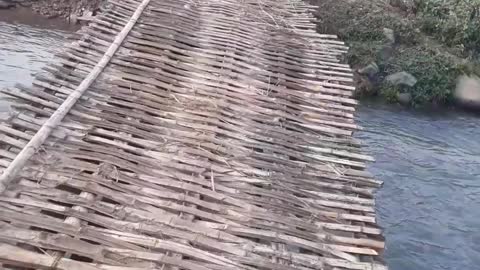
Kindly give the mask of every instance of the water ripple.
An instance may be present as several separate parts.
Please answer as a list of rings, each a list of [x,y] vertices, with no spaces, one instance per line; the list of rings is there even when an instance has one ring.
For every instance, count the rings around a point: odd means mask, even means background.
[[[41,70],[42,67],[52,60],[54,54],[58,53],[68,33],[57,30],[43,29],[21,24],[13,24],[0,21],[0,88],[12,87],[18,83],[29,85],[33,80],[34,75]],[[8,103],[4,102],[0,102],[0,114],[8,110]]]
[[[413,269],[417,270],[464,269],[478,269],[480,254],[480,171],[480,141],[477,136],[480,132],[480,118],[470,115],[452,112],[443,112],[438,115],[433,112],[421,113],[379,105],[370,104],[359,107],[358,120],[365,130],[355,135],[365,142],[367,151],[374,155],[377,162],[371,165],[370,170],[385,183],[377,198],[379,221],[384,226],[387,239],[386,259],[392,270]]]

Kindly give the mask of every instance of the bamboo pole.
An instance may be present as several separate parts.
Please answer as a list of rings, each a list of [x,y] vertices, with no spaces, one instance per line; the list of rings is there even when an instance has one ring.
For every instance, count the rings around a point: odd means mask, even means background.
[[[39,148],[45,141],[51,133],[61,122],[75,104],[84,93],[92,84],[105,68],[131,30],[134,26],[148,4],[149,4],[150,0],[143,0],[134,13],[128,22],[114,40],[106,52],[88,75],[72,93],[67,98],[42,126],[4,171],[0,178],[0,194],[4,192],[8,185],[33,154],[36,153]]]

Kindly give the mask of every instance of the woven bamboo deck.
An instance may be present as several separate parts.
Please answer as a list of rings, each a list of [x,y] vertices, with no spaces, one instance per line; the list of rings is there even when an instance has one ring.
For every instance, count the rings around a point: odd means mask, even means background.
[[[381,258],[385,242],[375,219],[374,193],[381,184],[363,169],[371,158],[363,154],[351,133],[359,128],[354,121],[355,101],[352,97],[352,71],[338,60],[348,49],[333,36],[316,34],[311,12],[316,8],[295,0],[144,0],[145,8],[136,22],[131,19],[141,4],[141,0],[111,1],[104,11],[78,33],[78,38],[36,78],[33,86],[2,90],[14,103],[15,113],[0,126],[0,168],[4,173],[27,144],[67,98],[92,71],[116,37],[130,21],[134,26],[106,67],[63,119],[29,159],[4,185],[0,200],[0,265],[5,269],[120,270],[166,269],[213,270],[254,269],[294,270],[323,269],[386,270]]]

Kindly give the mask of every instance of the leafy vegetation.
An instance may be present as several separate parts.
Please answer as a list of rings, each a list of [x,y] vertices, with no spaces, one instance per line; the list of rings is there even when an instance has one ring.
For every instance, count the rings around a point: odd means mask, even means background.
[[[421,13],[419,21],[422,29],[425,33],[432,35],[444,43],[448,46],[461,46],[465,52],[476,54],[480,53],[480,0],[417,0],[417,5],[418,9]]]
[[[320,6],[318,16],[320,20],[319,31],[336,34],[350,46],[350,51],[347,56],[347,60],[356,70],[372,62],[376,62],[379,67],[380,71],[377,77],[370,81],[368,85],[375,89],[366,91],[366,95],[377,94],[383,96],[386,101],[395,101],[399,92],[409,92],[412,97],[412,105],[421,105],[430,103],[441,104],[449,104],[453,102],[453,92],[458,77],[462,74],[480,74],[480,0],[390,0],[391,5],[382,0],[323,0],[315,2]],[[404,87],[396,86],[386,83],[384,79],[387,75],[404,70],[416,77],[418,83],[413,87]],[[392,29],[395,34],[395,44],[390,44],[385,40],[384,28]],[[359,74],[355,74],[360,82],[366,79]]]
[[[415,105],[419,105],[427,103],[444,104],[453,102],[453,94],[452,92],[455,87],[457,77],[463,72],[462,65],[456,63],[454,58],[427,47],[405,47],[396,51],[396,55],[388,62],[384,63],[382,71],[386,74],[393,73],[406,70],[417,78],[418,82],[414,87],[402,89],[411,94]],[[392,86],[386,86],[383,89],[391,87]],[[382,91],[380,94],[384,94]]]

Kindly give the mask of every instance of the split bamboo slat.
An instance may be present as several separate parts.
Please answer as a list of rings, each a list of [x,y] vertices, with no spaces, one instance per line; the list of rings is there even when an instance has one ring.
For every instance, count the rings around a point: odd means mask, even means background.
[[[348,49],[335,36],[316,33],[312,6],[298,0],[111,0],[102,12],[78,33],[79,39],[69,45],[35,80],[32,86],[0,90],[11,101],[14,112],[0,127],[0,269],[119,270],[168,269],[213,270],[256,269],[287,270],[326,269],[387,270],[381,258],[384,247],[382,232],[376,223],[374,193],[381,183],[364,170],[371,157],[362,153],[359,142],[352,138],[352,133],[361,128],[354,123],[355,101],[352,97],[352,71],[339,60]]]

